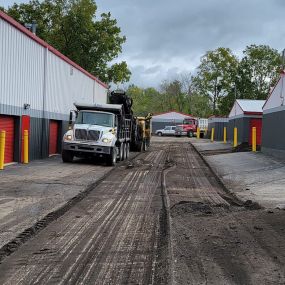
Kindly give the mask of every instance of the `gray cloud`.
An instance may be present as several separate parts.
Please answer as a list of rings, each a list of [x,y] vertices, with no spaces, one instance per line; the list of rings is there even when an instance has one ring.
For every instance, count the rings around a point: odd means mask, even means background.
[[[187,0],[174,1],[166,0],[147,1],[131,0],[97,0],[99,11],[110,11],[117,20],[122,29],[122,33],[128,37],[124,48],[124,52],[119,58],[127,61],[133,73],[132,82],[146,87],[151,83],[158,85],[164,77],[173,76],[177,73],[194,70],[199,63],[200,57],[207,51],[222,46],[231,48],[239,57],[246,46],[252,44],[267,44],[279,50],[283,49],[285,45],[283,40],[285,31],[282,29],[285,1],[281,0],[268,1],[264,0],[205,0],[201,1]],[[148,72],[151,68],[155,68],[155,73],[149,76]]]
[[[279,0],[178,0],[180,1],[164,0],[95,0],[97,4],[99,13],[110,11],[114,18],[116,18],[123,34],[127,36],[127,41],[123,48],[123,52],[117,60],[126,60],[133,74],[130,82],[143,86],[158,86],[162,80],[168,77],[175,77],[179,73],[193,71],[198,64],[201,56],[207,51],[222,46],[231,48],[235,54],[240,55],[246,46],[252,44],[267,44],[279,50],[285,47],[284,39],[285,31],[282,27],[284,16],[285,0]],[[12,0],[0,0],[6,4]]]

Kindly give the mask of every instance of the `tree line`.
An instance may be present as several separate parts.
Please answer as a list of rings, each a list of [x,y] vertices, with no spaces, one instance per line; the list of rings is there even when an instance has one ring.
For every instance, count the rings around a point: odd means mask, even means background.
[[[171,81],[163,81],[159,89],[149,88],[143,89],[131,84],[126,90],[134,100],[134,109],[136,114],[143,114],[150,111],[154,113],[175,110],[191,114],[200,117],[207,117],[211,115],[227,115],[232,107],[235,99],[266,99],[271,89],[275,84],[279,76],[280,71],[282,67],[282,57],[278,51],[266,45],[250,45],[244,49],[242,58],[240,59],[228,48],[221,47],[211,51],[206,52],[200,59],[200,63],[196,70],[194,75],[188,74],[182,74],[178,78]]]

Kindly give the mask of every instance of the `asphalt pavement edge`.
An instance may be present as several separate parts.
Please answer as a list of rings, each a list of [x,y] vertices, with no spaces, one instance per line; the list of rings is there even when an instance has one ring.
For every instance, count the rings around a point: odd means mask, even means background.
[[[222,177],[220,177],[216,170],[212,166],[205,158],[202,154],[196,147],[193,143],[189,142],[193,148],[203,161],[205,164],[209,169],[211,173],[222,188],[225,193],[225,194],[229,194],[233,199],[230,199],[230,202],[236,204],[236,206],[244,206],[245,201],[236,196],[236,194],[232,191],[230,189],[224,181]],[[229,197],[226,196],[223,197],[226,201]]]

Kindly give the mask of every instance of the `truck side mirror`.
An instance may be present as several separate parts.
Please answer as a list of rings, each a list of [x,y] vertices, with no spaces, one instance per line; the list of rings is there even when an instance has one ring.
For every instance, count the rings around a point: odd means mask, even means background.
[[[69,127],[71,127],[73,118],[73,111],[70,111],[69,118]]]

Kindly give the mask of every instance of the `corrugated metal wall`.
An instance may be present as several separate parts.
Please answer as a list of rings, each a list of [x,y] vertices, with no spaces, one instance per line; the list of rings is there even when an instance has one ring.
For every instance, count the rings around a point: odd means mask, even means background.
[[[36,117],[42,117],[45,111],[44,117],[52,119],[68,119],[68,114],[70,110],[74,108],[73,102],[100,103],[107,103],[107,89],[95,80],[91,78],[27,36],[5,21],[0,18],[0,60],[1,64],[0,69],[0,113],[4,114],[17,115],[27,114]],[[24,103],[30,104],[30,110],[24,110]]]
[[[67,130],[67,123],[69,116],[69,111],[74,108],[73,102],[98,103],[107,103],[107,88],[65,60],[31,38],[0,17],[0,114],[4,114],[18,116],[27,115],[31,117],[30,124],[30,160],[42,158],[48,156],[49,123],[49,119],[59,120],[61,125],[60,136]],[[24,110],[24,104],[29,104],[30,108]],[[16,156],[19,162],[19,155],[17,150]]]
[[[274,150],[285,151],[285,128],[283,123],[281,124],[279,123],[285,121],[285,111],[279,111],[281,112],[276,112],[263,115],[262,136],[262,150],[265,148]]]
[[[221,141],[223,141],[224,137],[223,139],[224,133],[223,135],[224,129],[224,127],[227,127],[227,134],[228,132],[228,122],[210,122],[208,125],[208,129],[207,138],[211,138],[211,131],[213,127],[214,129],[214,140]],[[228,138],[229,140],[229,137]]]
[[[229,120],[228,135],[228,139],[229,141],[233,141],[234,127],[237,127],[238,131],[238,143],[248,143],[249,135],[249,126],[250,118],[248,117],[241,117],[243,118],[238,118]]]
[[[54,119],[63,119],[59,116],[66,113],[66,116],[73,107],[74,109],[73,102],[93,103],[93,91],[94,81],[90,78],[85,75],[81,72],[71,66],[52,53],[48,53],[47,68],[47,79],[46,100],[46,104],[47,118]]]
[[[23,107],[25,103],[29,103],[32,109],[41,110],[43,102],[43,85],[44,71],[43,67],[44,63],[44,48],[4,21],[0,19],[0,103],[0,114],[21,115],[27,113]]]

